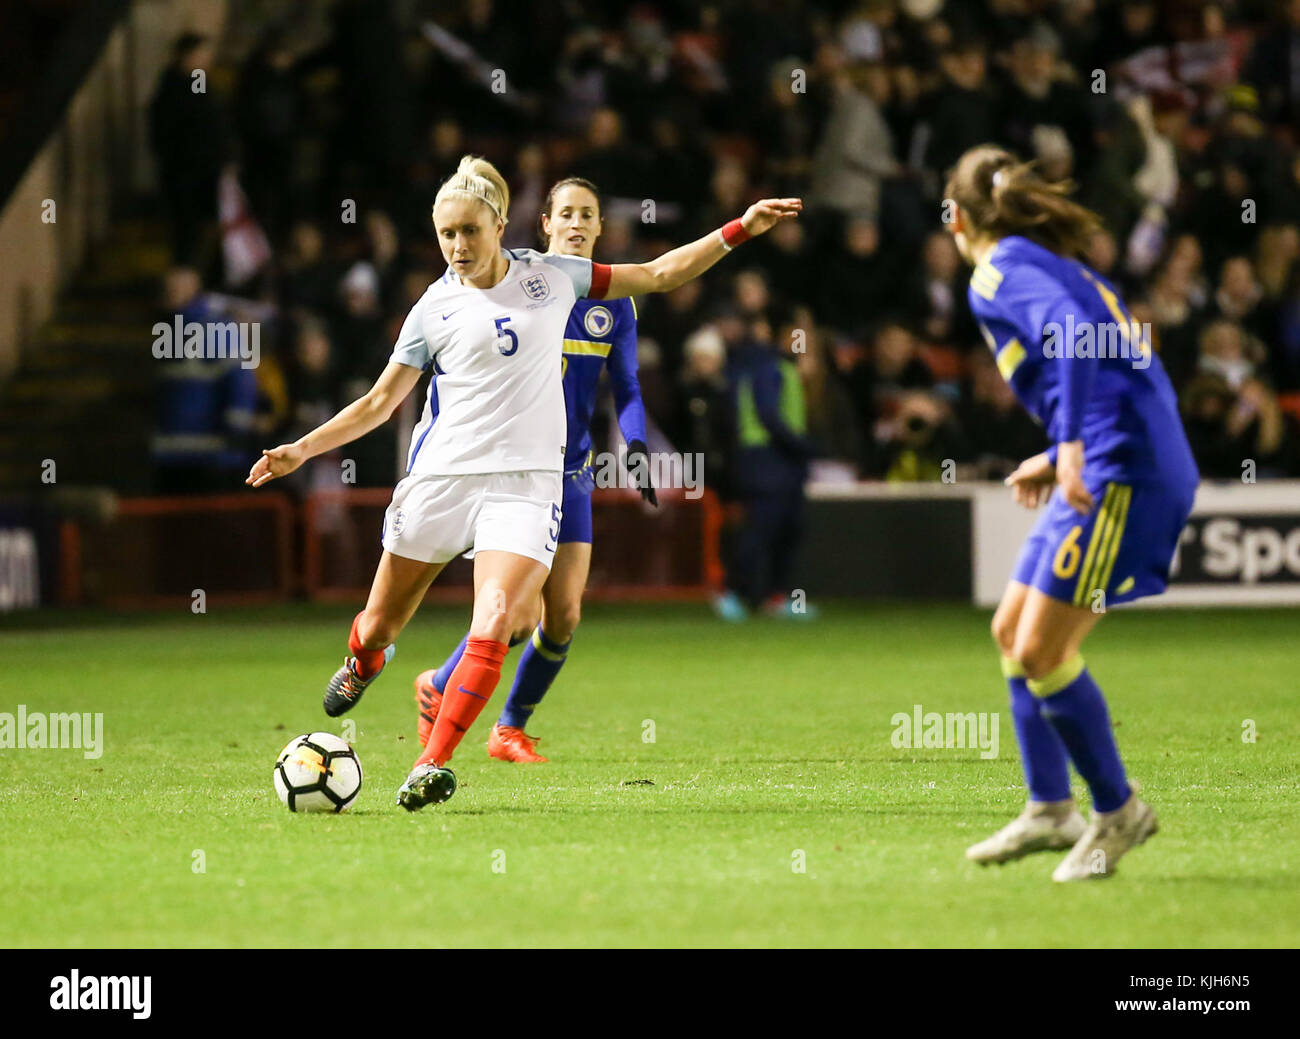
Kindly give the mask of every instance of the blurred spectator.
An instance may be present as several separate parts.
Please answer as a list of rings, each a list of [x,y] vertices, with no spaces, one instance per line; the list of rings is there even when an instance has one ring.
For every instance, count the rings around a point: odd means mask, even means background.
[[[1176,242],[1169,259],[1157,275],[1148,300],[1161,359],[1175,385],[1181,386],[1196,368],[1199,354],[1198,331],[1207,296],[1207,290],[1199,273],[1200,250],[1194,238],[1184,235]]]
[[[933,375],[920,356],[916,339],[905,325],[896,321],[885,321],[879,328],[874,338],[872,368],[872,392],[878,406],[884,404],[905,390],[930,387],[933,383]]]
[[[703,280],[697,279],[688,282],[668,293],[650,296],[642,303],[638,300],[639,315],[638,330],[642,338],[653,338],[660,346],[665,366],[670,373],[682,371],[683,345],[689,335],[701,325],[705,319],[706,305]]]
[[[969,274],[957,251],[951,235],[942,230],[933,232],[926,238],[919,267],[909,273],[901,292],[900,313],[932,343],[971,343],[978,334],[965,296]]]
[[[1188,226],[1198,234],[1210,269],[1216,269],[1231,255],[1249,255],[1262,217],[1285,213],[1287,190],[1287,159],[1258,117],[1258,102],[1252,88],[1236,86],[1225,93],[1226,110],[1216,125],[1214,135],[1199,161],[1200,169],[1194,174],[1195,194],[1188,199]]]
[[[644,166],[637,145],[625,138],[623,120],[619,113],[609,108],[601,108],[593,113],[587,127],[585,150],[576,157],[568,174],[588,179],[599,187],[604,197],[615,198],[640,199],[647,196],[644,189],[650,185],[643,175]]]
[[[321,313],[335,305],[334,293],[338,273],[326,258],[324,237],[319,227],[308,221],[301,221],[294,225],[281,266],[281,302],[288,307],[304,307]]]
[[[337,373],[334,365],[333,352],[326,326],[313,317],[302,322],[296,334],[290,370],[293,390],[289,437],[296,439],[331,418],[341,406]]]
[[[696,134],[685,134],[678,120],[663,113],[650,116],[649,132],[650,162],[654,172],[653,193],[658,206],[657,221],[676,227],[681,224],[683,212],[697,206],[703,199],[711,165],[710,155],[701,147]]]
[[[880,233],[876,222],[863,216],[853,216],[842,224],[842,244],[830,256],[822,271],[817,310],[832,327],[856,335],[879,319],[882,310],[893,306],[900,272],[897,265],[881,250]]]
[[[1261,351],[1259,344],[1248,336],[1241,326],[1229,319],[1221,318],[1208,323],[1200,335],[1199,371],[1216,375],[1222,378],[1235,391],[1255,374]]]
[[[1182,404],[1185,428],[1203,478],[1240,480],[1251,470],[1256,477],[1297,476],[1296,435],[1293,422],[1284,415],[1275,396],[1258,379],[1248,378],[1236,387],[1221,375],[1207,371],[1193,379],[1184,392]]]
[[[1089,123],[1084,94],[1078,86],[1060,78],[1057,62],[1060,46],[1059,35],[1045,22],[1040,21],[1015,41],[1011,48],[1006,87],[1000,98],[999,124],[1001,128],[999,141],[1025,157],[1039,159],[1041,174],[1050,179],[1069,177],[1077,168],[1086,168],[1091,157]]]
[[[990,350],[973,351],[970,356],[971,381],[968,396],[961,404],[960,419],[966,440],[967,459],[974,464],[976,478],[1002,480],[1024,460],[1046,449],[1047,439],[1042,429],[1019,404],[1011,388],[1003,378]]]
[[[1265,117],[1272,122],[1286,124],[1293,128],[1300,126],[1300,0],[1283,0],[1276,5],[1277,16],[1272,24],[1264,27],[1255,41],[1241,74],[1242,81],[1253,85],[1257,90]]]
[[[1113,281],[1119,281],[1115,274],[1115,267],[1118,256],[1118,249],[1114,235],[1103,228],[1099,228],[1091,235],[1085,259],[1089,266]]]
[[[670,436],[679,452],[702,455],[705,482],[710,488],[723,495],[728,494],[731,431],[732,427],[726,372],[726,345],[719,331],[711,326],[703,326],[686,340],[683,351],[684,361],[678,395],[679,404]]]
[[[540,248],[538,239],[539,219],[550,186],[547,179],[544,151],[539,145],[529,144],[520,149],[511,183],[511,199],[503,245],[507,248]],[[454,170],[459,159],[449,159],[445,169]]]
[[[938,58],[943,83],[923,101],[923,113],[913,147],[918,150],[921,163],[936,174],[936,184],[969,148],[994,140],[998,137],[998,124],[995,117],[997,100],[987,80],[987,55],[984,43],[975,37],[960,37]]]
[[[1294,224],[1282,224],[1264,228],[1261,232],[1257,244],[1255,269],[1265,300],[1276,305],[1296,290],[1297,260],[1300,260],[1300,229]]]
[[[702,235],[724,223],[738,213],[742,213],[757,196],[750,187],[748,173],[744,162],[734,156],[722,155],[715,163],[709,183],[709,197],[694,215],[695,226],[692,234]]]
[[[369,261],[356,262],[347,272],[338,286],[343,307],[335,322],[332,338],[336,346],[340,374],[346,384],[351,383],[362,392],[367,390],[386,362],[391,349],[383,322],[380,283],[375,267]]]
[[[734,301],[743,318],[749,320],[765,318],[770,306],[770,293],[766,279],[761,272],[751,268],[739,271],[735,276],[733,283]]]
[[[156,359],[157,387],[155,425],[151,448],[154,467],[154,489],[161,494],[213,493],[237,489],[256,455],[254,444],[258,396],[256,371],[244,364],[240,356],[214,356],[243,341],[242,328],[232,340],[222,335],[219,352],[212,325],[245,320],[229,299],[204,293],[198,271],[183,267],[169,270],[164,279],[161,322],[171,355]],[[196,325],[198,350],[181,352],[190,339]],[[178,320],[183,330],[180,343],[174,333]]]
[[[331,331],[332,354],[344,403],[350,402],[366,392],[386,365],[392,346],[381,305],[380,280],[372,263],[360,260],[350,268],[339,285],[343,309],[334,320]],[[394,419],[347,447],[347,456],[355,462],[356,483],[360,486],[379,486],[395,483],[397,476],[397,433]]]
[[[380,210],[372,210],[366,213],[363,223],[369,262],[378,280],[380,301],[386,306],[391,306],[396,300],[400,290],[403,267],[400,254],[400,242],[397,230],[388,214]]]
[[[827,344],[815,327],[811,313],[796,314],[797,324],[785,325],[778,338],[779,342],[792,342],[796,330],[805,332],[804,348],[794,355],[803,384],[807,421],[807,435],[819,458],[844,463],[855,477],[861,453],[861,434],[852,398],[835,367]]]
[[[771,231],[752,242],[752,249],[747,245],[746,263],[762,271],[778,307],[786,309],[799,305],[811,305],[816,301],[820,282],[817,269],[810,261],[806,245],[807,238],[805,224],[796,220],[779,222]]]
[[[149,108],[151,142],[157,165],[158,177],[171,224],[172,261],[179,266],[203,262],[199,253],[217,215],[217,183],[230,154],[223,115],[207,78],[211,70],[213,53],[206,36],[187,32],[174,44],[172,61],[161,74]]]
[[[809,193],[811,204],[829,209],[841,217],[857,217],[875,223],[880,215],[881,180],[894,173],[897,167],[892,135],[878,105],[867,90],[872,71],[869,66],[860,63],[846,67],[835,75],[829,116],[813,159],[812,178]]]
[[[1232,257],[1225,261],[1220,272],[1220,280],[1213,297],[1213,312],[1218,316],[1237,323],[1256,337],[1266,339],[1273,334],[1275,322],[1269,306],[1265,304],[1263,290],[1255,277],[1255,272],[1250,260],[1245,257]]]
[[[891,482],[902,481],[937,482],[944,479],[946,471],[955,476],[956,460],[966,453],[957,428],[946,404],[933,393],[909,392],[902,395],[892,416],[884,425],[879,450],[884,479]]]
[[[298,140],[306,116],[294,65],[294,55],[281,29],[277,26],[265,34],[242,68],[235,104],[235,115],[240,138],[242,159],[242,181],[257,219],[273,241],[281,239],[289,226],[296,208],[293,182]]]
[[[750,610],[762,607],[780,616],[792,616],[791,569],[803,533],[804,487],[809,461],[817,451],[807,436],[806,407],[802,383],[795,363],[782,355],[771,339],[771,328],[761,319],[749,322],[746,335],[729,355],[727,372],[736,442],[731,485],[743,511],[726,565],[726,591],[715,602],[715,609],[725,620],[742,620]]]
[[[333,32],[327,45],[301,60],[300,71],[307,73],[326,68],[337,74],[338,119],[333,125],[326,192],[331,201],[370,191],[389,198],[398,191],[410,141],[413,103],[402,50],[402,33],[395,14],[393,0],[336,0],[332,10]]]
[[[813,133],[815,124],[821,121],[821,112],[809,113],[809,106],[820,107],[821,99],[818,93],[808,95],[807,72],[796,60],[786,59],[773,66],[762,103],[754,108],[751,134],[764,164],[765,179],[772,193],[777,196],[800,195],[812,168],[810,158],[814,146]]]

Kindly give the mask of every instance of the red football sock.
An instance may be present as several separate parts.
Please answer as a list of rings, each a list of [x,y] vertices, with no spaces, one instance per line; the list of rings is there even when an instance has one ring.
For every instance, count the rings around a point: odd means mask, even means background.
[[[416,762],[417,766],[432,762],[441,767],[447,762],[488,701],[500,678],[502,665],[508,650],[507,644],[489,639],[470,637],[460,661],[448,679],[437,720],[424,751]]]
[[[374,649],[366,649],[362,647],[361,640],[358,633],[358,625],[364,611],[357,614],[353,622],[349,639],[349,650],[356,659],[356,671],[360,678],[367,679],[372,677],[380,671],[385,663],[384,656],[384,648]]]

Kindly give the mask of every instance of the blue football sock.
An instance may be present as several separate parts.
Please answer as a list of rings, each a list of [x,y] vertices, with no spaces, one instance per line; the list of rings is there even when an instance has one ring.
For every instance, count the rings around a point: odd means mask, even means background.
[[[436,671],[433,678],[433,686],[439,694],[443,693],[451,674],[465,651],[469,636],[467,632],[451,655]],[[525,637],[518,637],[512,636],[509,641],[509,646],[513,647],[523,641]]]
[[[1129,798],[1130,790],[1115,740],[1106,701],[1100,689],[1087,670],[1081,655],[1077,655],[1040,680],[1029,680],[1028,687],[1042,702],[1043,714],[1059,734],[1075,767],[1087,782],[1092,793],[1093,807],[1097,812],[1109,812],[1120,808]]]
[[[539,625],[522,653],[510,692],[499,720],[498,725],[523,728],[555,679],[567,658],[567,653],[572,641],[561,644],[549,639]]]
[[[438,693],[443,693],[452,673],[465,651],[469,636],[466,634],[451,655],[435,672],[432,682]]]
[[[1057,732],[1043,715],[1041,702],[1029,691],[1023,669],[1018,662],[1004,656],[1001,666],[1008,682],[1012,717],[1021,753],[1022,765],[1030,800],[1042,802],[1062,801],[1070,797],[1068,758],[1066,748]]]

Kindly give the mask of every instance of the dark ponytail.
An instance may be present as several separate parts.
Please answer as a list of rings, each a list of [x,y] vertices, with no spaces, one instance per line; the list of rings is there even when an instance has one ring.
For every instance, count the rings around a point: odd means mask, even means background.
[[[991,145],[984,145],[966,151],[949,175],[944,194],[961,208],[976,232],[998,238],[1014,234],[1026,237],[1060,255],[1082,257],[1094,232],[1102,228],[1100,216],[1067,197],[1075,189],[1072,181],[1047,181],[1038,174],[1034,163],[1023,163],[1010,151]]]

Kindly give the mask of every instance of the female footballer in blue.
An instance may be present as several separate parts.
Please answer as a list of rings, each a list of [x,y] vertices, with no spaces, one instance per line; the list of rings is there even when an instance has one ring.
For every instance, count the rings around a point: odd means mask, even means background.
[[[568,426],[566,444],[561,524],[552,569],[542,589],[540,623],[531,631],[502,714],[489,735],[488,755],[512,762],[545,762],[524,727],[558,675],[579,622],[592,553],[592,491],[595,485],[590,427],[602,374],[608,367],[620,428],[628,445],[626,463],[644,499],[657,506],[657,498],[648,473],[644,409],[637,374],[637,313],[631,297],[617,300],[578,300],[570,313],[565,333],[562,367]],[[591,258],[603,225],[597,186],[582,178],[565,178],[551,187],[539,224],[548,253]],[[466,637],[440,668],[423,671],[415,680],[415,696],[419,708],[418,733],[423,745],[436,720],[446,684],[466,648]]]
[[[1044,425],[1052,448],[1022,463],[1007,480],[1017,501],[1031,508],[1048,504],[1025,543],[991,627],[1002,657],[1029,796],[1025,812],[998,833],[968,849],[967,857],[982,864],[1008,861],[1036,851],[1071,848],[1052,879],[1068,881],[1111,874],[1121,856],[1156,832],[1156,815],[1137,793],[1121,762],[1105,699],[1080,654],[1083,641],[1109,606],[1164,592],[1173,555],[1194,499],[1199,476],[1179,418],[1176,396],[1157,356],[1108,281],[1075,258],[1099,223],[1096,215],[1066,198],[1069,184],[1048,182],[1000,147],[982,146],[966,152],[949,177],[945,195],[956,206],[949,226],[964,258],[974,267],[968,294],[973,312],[1002,373],[1024,406]],[[1070,796],[1069,762],[1085,779],[1092,793],[1092,819],[1086,824]]]

